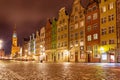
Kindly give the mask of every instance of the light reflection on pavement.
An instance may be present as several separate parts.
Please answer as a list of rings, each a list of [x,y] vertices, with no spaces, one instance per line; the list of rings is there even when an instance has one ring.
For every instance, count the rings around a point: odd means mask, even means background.
[[[0,61],[0,80],[120,80],[120,64],[118,63],[38,63],[33,61],[29,62],[25,62],[23,60],[22,62],[18,61]]]

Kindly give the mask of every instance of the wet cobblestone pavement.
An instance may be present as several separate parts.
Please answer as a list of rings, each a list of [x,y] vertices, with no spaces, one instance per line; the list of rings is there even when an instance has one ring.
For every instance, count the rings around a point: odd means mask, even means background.
[[[120,63],[89,63],[44,63],[28,62],[11,61],[0,61],[0,80],[120,80]]]

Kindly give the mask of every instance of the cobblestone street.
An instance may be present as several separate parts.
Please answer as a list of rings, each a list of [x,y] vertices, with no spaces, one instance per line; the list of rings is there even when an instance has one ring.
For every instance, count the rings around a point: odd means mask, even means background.
[[[11,61],[0,61],[0,80],[120,80],[120,65],[119,63],[113,64],[115,63],[44,63],[28,62]]]

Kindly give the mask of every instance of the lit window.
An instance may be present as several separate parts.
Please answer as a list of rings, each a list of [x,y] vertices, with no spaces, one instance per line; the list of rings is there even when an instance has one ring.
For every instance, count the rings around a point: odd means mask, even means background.
[[[93,26],[93,28],[95,31],[98,27],[98,24],[96,22]]]
[[[93,20],[97,19],[97,13],[94,13],[93,16]]]
[[[91,31],[91,26],[88,26],[87,29],[88,32]]]
[[[90,21],[91,20],[91,16],[90,15],[87,17],[87,21]]]
[[[80,43],[80,46],[84,46],[84,42],[82,40]]]
[[[98,39],[98,34],[96,33],[97,34],[93,34],[93,38],[94,40]]]
[[[114,2],[110,3],[108,7],[110,11],[112,8],[113,10],[114,4],[113,3]]]
[[[87,41],[91,41],[92,39],[91,35],[88,35],[87,37]]]
[[[80,23],[80,27],[83,27],[84,25],[84,21],[81,21]]]
[[[102,12],[106,12],[106,6],[105,6],[103,7],[102,8]]]
[[[75,29],[78,29],[78,23],[75,24]]]

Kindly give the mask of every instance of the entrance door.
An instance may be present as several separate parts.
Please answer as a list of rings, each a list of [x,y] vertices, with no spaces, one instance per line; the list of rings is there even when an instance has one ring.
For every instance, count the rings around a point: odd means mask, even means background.
[[[78,52],[75,52],[75,62],[78,62]]]
[[[54,54],[54,62],[56,62],[56,56]]]
[[[91,62],[90,54],[88,54],[88,62]]]

